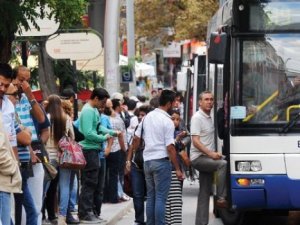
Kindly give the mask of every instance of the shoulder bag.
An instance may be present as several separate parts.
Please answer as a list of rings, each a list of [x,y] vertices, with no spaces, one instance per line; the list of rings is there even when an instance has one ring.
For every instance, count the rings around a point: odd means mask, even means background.
[[[83,169],[86,165],[86,161],[82,151],[82,148],[75,140],[68,136],[69,132],[68,126],[66,126],[66,132],[64,136],[60,139],[58,143],[58,147],[61,153],[60,152],[59,159],[59,165],[61,168],[74,169]]]

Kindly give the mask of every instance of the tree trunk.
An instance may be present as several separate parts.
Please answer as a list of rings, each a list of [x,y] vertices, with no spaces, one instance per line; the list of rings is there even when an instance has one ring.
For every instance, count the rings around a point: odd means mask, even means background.
[[[51,94],[58,94],[58,88],[56,84],[56,80],[54,74],[53,66],[52,61],[48,55],[46,51],[45,45],[45,41],[41,41],[39,47],[39,59],[38,74],[39,74],[38,78],[41,90],[43,94],[43,98],[45,99]]]
[[[9,37],[5,37],[0,34],[0,62],[4,63],[8,63],[11,58],[11,50],[12,42],[14,39],[14,35],[13,35]]]

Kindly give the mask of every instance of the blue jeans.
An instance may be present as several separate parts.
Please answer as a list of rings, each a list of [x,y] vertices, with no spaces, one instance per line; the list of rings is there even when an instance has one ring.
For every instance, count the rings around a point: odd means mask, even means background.
[[[141,224],[145,223],[144,212],[144,205],[145,191],[146,185],[145,180],[145,176],[143,170],[139,169],[133,164],[132,163],[131,170],[131,178],[133,195],[133,199],[135,214],[135,222]]]
[[[75,172],[69,169],[60,168],[59,171],[59,187],[60,191],[59,206],[59,215],[65,216],[66,218],[67,214],[71,193],[73,182],[71,182],[71,176]]]
[[[9,225],[11,222],[10,214],[11,212],[11,194],[9,193],[0,191],[0,225],[2,222],[2,225]]]
[[[147,225],[165,225],[165,206],[168,195],[169,190],[171,181],[171,172],[172,168],[171,163],[168,159],[155,159],[157,160],[144,161],[144,169],[146,182],[147,192],[147,203],[146,205]]]
[[[71,183],[73,183],[73,187],[71,191],[70,201],[70,205],[69,207],[71,211],[75,211],[76,206],[77,202],[78,186],[78,181],[77,176],[78,178],[78,173],[76,174],[77,173],[72,173],[71,178]]]
[[[22,189],[23,193],[18,193],[14,194],[15,202],[15,225],[19,225],[21,224],[22,212],[22,206],[24,206],[26,214],[26,224],[29,225],[37,225],[37,222],[39,213],[38,213],[33,199],[27,183],[28,177],[28,175],[27,168],[23,168],[21,167],[20,169],[22,177]],[[35,190],[30,190],[33,191]]]

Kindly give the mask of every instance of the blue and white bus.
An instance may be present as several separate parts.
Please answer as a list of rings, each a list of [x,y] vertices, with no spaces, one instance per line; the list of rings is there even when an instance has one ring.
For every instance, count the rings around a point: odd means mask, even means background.
[[[210,21],[208,28],[207,89],[213,90],[216,99],[214,109],[215,121],[219,121],[219,126],[216,125],[216,136],[218,151],[222,151],[228,161],[228,199],[231,206],[227,209],[216,209],[215,213],[220,216],[225,225],[237,224],[242,220],[244,212],[251,210],[274,210],[287,211],[300,209],[300,121],[298,123],[300,108],[300,0],[227,0]],[[222,141],[218,136],[222,133]]]

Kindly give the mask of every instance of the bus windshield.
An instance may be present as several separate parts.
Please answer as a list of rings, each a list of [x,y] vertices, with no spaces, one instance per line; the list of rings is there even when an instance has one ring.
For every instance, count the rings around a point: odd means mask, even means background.
[[[272,30],[299,30],[300,18],[299,12],[300,8],[300,1],[292,1],[286,0],[284,1],[267,1],[264,3],[249,3],[249,27],[251,31]]]
[[[300,0],[236,0],[234,5],[233,18],[233,24],[237,30],[237,31],[242,32],[258,33],[265,32],[294,32],[299,31],[300,19],[299,11],[300,9]],[[228,7],[224,7],[224,11],[219,17],[223,19],[226,22],[230,17],[230,11]],[[230,4],[227,5],[230,7]]]
[[[241,55],[242,61],[238,80],[235,85],[236,93],[240,93],[241,99],[237,99],[235,104],[241,104],[246,107],[247,116],[243,119],[243,123],[276,123],[284,121],[289,121],[295,114],[300,112],[300,42],[299,34],[270,34],[259,38],[249,40],[245,39],[241,41]]]

